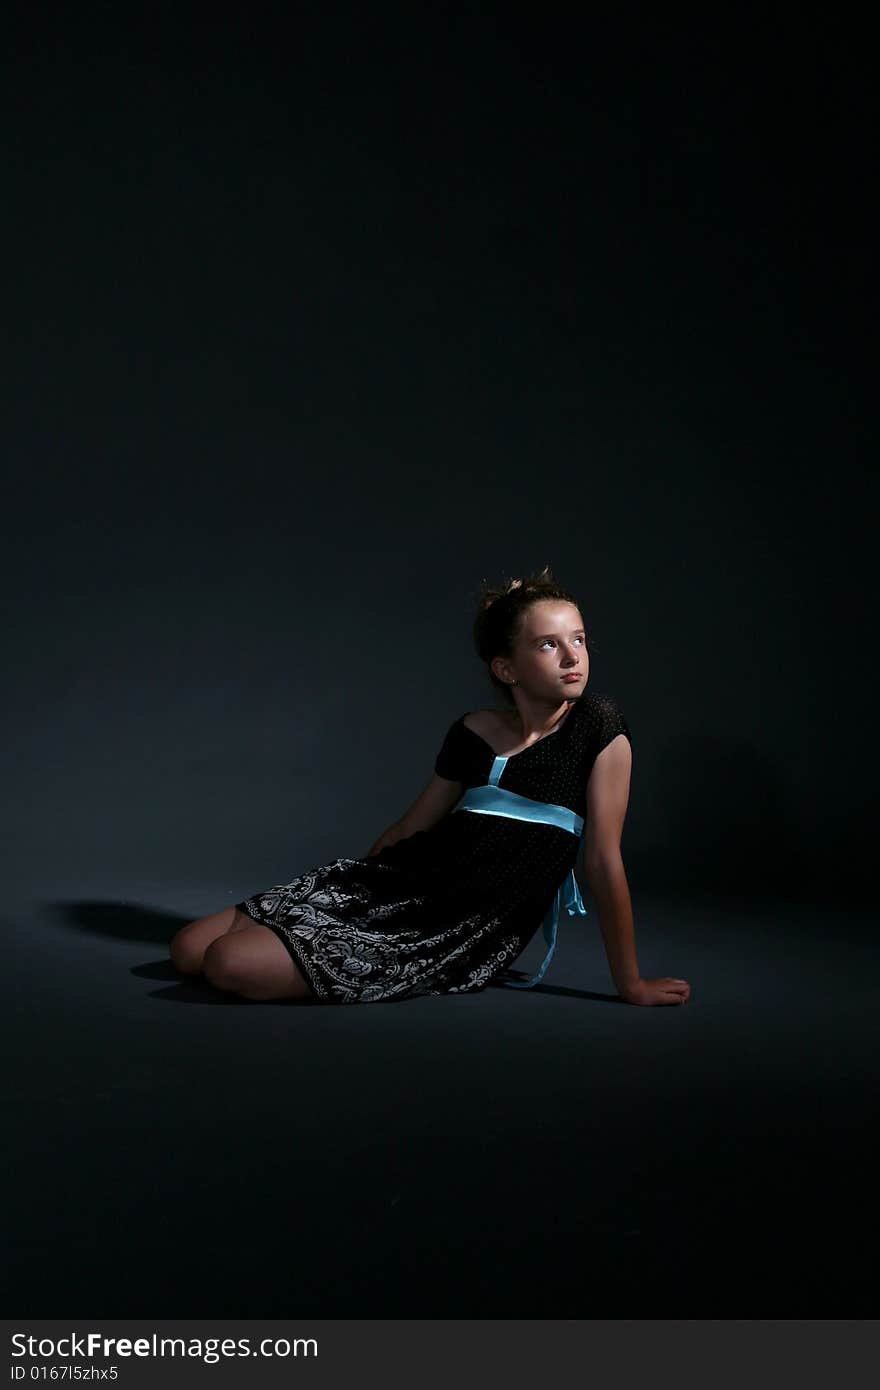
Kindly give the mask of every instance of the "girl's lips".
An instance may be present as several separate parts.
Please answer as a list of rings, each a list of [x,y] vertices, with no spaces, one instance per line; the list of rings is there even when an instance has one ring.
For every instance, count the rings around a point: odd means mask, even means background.
[[[566,675],[561,678],[564,681],[568,682],[572,682],[578,680],[582,678],[579,673],[571,673],[573,674]]]

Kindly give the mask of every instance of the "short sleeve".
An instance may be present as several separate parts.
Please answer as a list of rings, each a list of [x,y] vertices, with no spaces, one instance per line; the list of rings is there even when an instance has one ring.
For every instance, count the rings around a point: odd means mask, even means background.
[[[434,770],[437,775],[455,781],[465,781],[466,755],[465,736],[462,721],[463,715],[450,726],[435,760]]]
[[[621,710],[613,698],[609,696],[603,696],[599,705],[598,736],[595,751],[595,757],[619,734],[624,734],[632,745],[632,738],[628,724]]]

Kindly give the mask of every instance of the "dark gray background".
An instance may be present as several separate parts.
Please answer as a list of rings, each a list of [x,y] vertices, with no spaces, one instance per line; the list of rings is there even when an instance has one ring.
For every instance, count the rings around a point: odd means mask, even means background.
[[[877,1001],[871,925],[873,473],[869,476],[868,42],[834,15],[702,15],[685,24],[631,7],[573,18],[569,8],[285,6],[223,11],[109,6],[13,9],[3,37],[5,601],[6,966],[22,987],[5,1014],[20,1046],[12,1272],[15,1313],[210,1315],[553,1315],[849,1313],[862,1293],[849,1243],[868,1209],[842,1134],[861,1130]],[[612,1009],[597,932],[568,940],[545,990],[422,1002],[409,1011],[252,1008],[175,979],[166,944],[176,927],[337,856],[359,856],[421,790],[450,721],[489,699],[470,636],[476,587],[547,563],[578,596],[591,641],[590,690],[614,694],[634,733],[633,794],[623,842],[644,972],[691,978],[695,995],[685,1011]],[[821,1242],[852,1275],[833,1309],[815,1261]],[[751,1302],[726,1254],[738,1241],[759,1263]],[[583,1250],[598,1252],[588,1300],[582,1300]],[[157,1009],[157,1001],[230,1003],[231,1008]],[[839,1210],[816,1205],[838,1175]],[[764,1240],[789,1260],[779,1280]]]
[[[185,836],[194,863],[229,865],[235,897],[300,864],[364,851],[421,789],[448,723],[488,695],[470,644],[471,594],[480,581],[550,563],[578,597],[594,649],[589,687],[615,694],[635,734],[633,798],[624,847],[642,882],[673,887],[684,872],[722,890],[867,894],[868,753],[858,732],[874,696],[866,681],[871,491],[861,399],[868,229],[862,214],[867,77],[854,36],[819,16],[743,29],[736,15],[682,27],[634,11],[580,20],[480,8],[303,7],[229,17],[109,8],[14,26],[5,43],[6,453],[14,475],[7,498],[9,777],[16,794],[10,834],[17,849],[48,835],[54,862],[104,861],[158,874]]]

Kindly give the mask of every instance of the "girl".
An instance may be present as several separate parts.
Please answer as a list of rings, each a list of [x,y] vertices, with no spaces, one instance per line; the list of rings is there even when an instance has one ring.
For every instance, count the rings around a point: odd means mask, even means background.
[[[560,918],[585,914],[573,868],[583,842],[582,867],[595,899],[611,975],[622,1000],[636,1005],[685,1004],[691,992],[686,979],[641,979],[636,956],[631,903],[620,847],[629,794],[632,757],[630,731],[613,697],[588,692],[589,663],[583,618],[575,601],[545,566],[539,574],[481,590],[474,628],[475,646],[505,707],[464,713],[449,728],[437,755],[433,776],[408,810],[383,833],[362,859],[339,858],[183,927],[171,941],[171,959],[182,974],[202,973],[213,985],[252,1000],[290,999],[315,1003],[364,1003],[483,991],[492,981],[515,988],[531,988],[543,977],[553,955]],[[540,970],[530,980],[509,968],[542,925],[549,948]]]

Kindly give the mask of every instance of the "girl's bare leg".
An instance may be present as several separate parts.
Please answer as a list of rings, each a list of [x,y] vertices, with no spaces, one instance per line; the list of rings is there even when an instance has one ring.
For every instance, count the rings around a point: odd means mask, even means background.
[[[169,949],[171,959],[178,971],[183,974],[198,974],[201,970],[205,951],[212,941],[228,932],[234,925],[236,916],[241,916],[233,906],[222,911],[196,920],[182,927],[171,940]],[[244,922],[251,921],[245,917]]]
[[[314,994],[277,935],[233,906],[184,926],[172,939],[170,946],[171,960],[182,974],[203,974],[215,987],[235,993],[252,1000],[296,999],[314,998]]]

